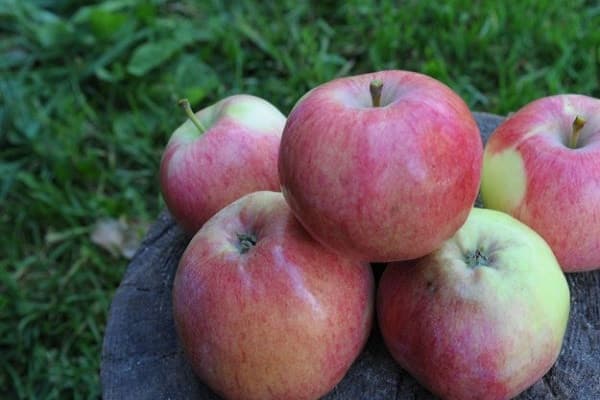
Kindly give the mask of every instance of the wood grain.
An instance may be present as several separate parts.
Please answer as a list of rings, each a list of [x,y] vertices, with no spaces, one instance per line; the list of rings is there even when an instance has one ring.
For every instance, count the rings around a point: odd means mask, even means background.
[[[219,398],[197,379],[185,359],[175,333],[171,309],[171,286],[178,261],[189,239],[166,212],[159,216],[129,266],[112,302],[102,350],[101,379],[104,400],[149,399],[162,399],[181,400],[189,399],[218,400]],[[571,290],[571,315],[563,347],[557,362],[545,377],[517,398],[521,400],[542,400],[559,399],[600,400],[600,271],[572,274],[567,277]],[[341,382],[324,398],[328,400],[356,399],[381,400],[399,399],[430,400],[435,398],[395,364],[383,344],[376,326],[364,350]],[[482,135],[485,141],[502,118],[489,114],[475,113]]]

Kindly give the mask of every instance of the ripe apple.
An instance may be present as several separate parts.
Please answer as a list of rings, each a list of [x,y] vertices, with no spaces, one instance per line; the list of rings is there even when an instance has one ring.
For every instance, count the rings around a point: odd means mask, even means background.
[[[478,128],[468,107],[458,95],[442,83],[430,77],[412,72],[391,70],[337,79],[315,88],[300,99],[290,114],[282,135],[278,168],[283,193],[294,213],[309,232],[326,246],[353,257],[373,262],[415,258],[429,253],[452,235],[462,225],[475,201],[478,192],[483,147]]]
[[[327,249],[311,238],[292,214],[281,193],[262,191],[244,196],[218,212],[195,235],[182,256],[174,279],[173,294],[174,321],[183,347],[197,375],[217,393],[229,399],[316,399],[329,391],[341,380],[365,344],[372,324],[374,289],[372,272],[369,264],[344,257]]]
[[[491,136],[485,148],[481,188],[482,199],[486,207],[507,212],[536,230],[550,245],[565,272],[575,272],[600,268],[600,99],[579,95],[557,95],[538,99],[519,110],[498,127]]]
[[[281,134],[285,123],[285,117],[278,109],[265,100],[251,95],[235,95],[226,98],[194,114],[186,100],[182,101],[190,118],[173,132],[162,157],[160,168],[160,181],[163,197],[167,207],[177,222],[189,233],[195,233],[203,223],[223,207],[245,194],[260,190],[279,190],[279,181],[277,173],[277,161]]]
[[[554,363],[560,352],[569,314],[570,298],[567,282],[548,244],[533,230],[507,214],[492,210],[475,208],[455,235],[434,252],[420,259],[389,264],[381,278],[377,295],[377,313],[384,342],[395,360],[429,390],[444,399],[476,400],[511,399],[540,379]]]

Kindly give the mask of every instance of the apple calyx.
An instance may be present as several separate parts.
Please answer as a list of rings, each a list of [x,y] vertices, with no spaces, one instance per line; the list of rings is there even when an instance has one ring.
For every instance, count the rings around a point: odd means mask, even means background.
[[[238,233],[237,236],[238,241],[237,245],[239,250],[241,254],[243,254],[247,253],[250,249],[256,245],[257,241],[256,235],[243,233]]]
[[[586,122],[586,120],[582,117],[578,115],[577,115],[574,120],[572,126],[572,130],[568,145],[569,148],[574,149],[578,148],[578,141],[580,134],[581,129],[582,129]]]
[[[192,110],[189,102],[187,98],[186,98],[178,100],[178,104],[182,106],[188,117],[197,128],[200,132],[202,135],[206,130],[206,129],[202,124],[198,118],[196,116]]]
[[[372,102],[373,107],[380,107],[382,89],[383,85],[383,81],[379,79],[375,79],[370,82],[369,91],[370,89],[370,91]]]
[[[482,249],[479,248],[472,252],[468,252],[464,257],[465,262],[469,268],[473,269],[478,267],[485,266],[487,267],[491,265],[490,262],[489,257],[484,253]]]

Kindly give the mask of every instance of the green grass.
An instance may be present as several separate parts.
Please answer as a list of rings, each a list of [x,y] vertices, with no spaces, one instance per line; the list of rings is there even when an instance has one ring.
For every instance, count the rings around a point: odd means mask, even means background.
[[[112,256],[90,242],[89,235],[98,218],[123,218],[129,221],[152,221],[163,207],[158,188],[157,171],[163,147],[171,133],[185,118],[176,105],[177,98],[188,97],[196,109],[231,94],[245,92],[264,97],[287,113],[298,98],[311,87],[336,77],[381,69],[411,69],[432,75],[455,89],[474,110],[506,114],[539,97],[567,91],[600,97],[600,7],[593,1],[528,0],[504,6],[490,1],[401,1],[352,1],[302,3],[294,1],[241,1],[223,5],[221,1],[116,0],[100,2],[81,2],[66,0],[4,0],[0,2],[0,236],[0,398],[43,399],[100,398],[99,371],[101,342],[111,297],[127,265],[127,259]]]

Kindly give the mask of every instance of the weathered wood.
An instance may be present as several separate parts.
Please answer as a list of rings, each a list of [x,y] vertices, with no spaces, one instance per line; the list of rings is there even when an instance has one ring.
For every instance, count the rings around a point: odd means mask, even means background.
[[[196,378],[185,359],[176,337],[171,310],[171,287],[177,263],[190,238],[179,229],[167,213],[163,213],[154,225],[129,266],[112,302],[102,350],[101,377],[104,400],[188,399],[219,400],[216,396]],[[555,399],[600,400],[600,271],[568,275],[568,280],[571,290],[571,316],[562,351],[557,362],[547,375],[519,397],[520,400]],[[380,400],[401,399],[429,400],[435,398],[394,363],[384,346],[376,326],[365,348],[345,377],[325,399],[329,400],[356,399]],[[484,141],[501,120],[499,117],[487,114],[476,114]]]

